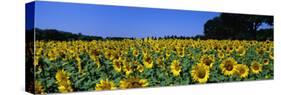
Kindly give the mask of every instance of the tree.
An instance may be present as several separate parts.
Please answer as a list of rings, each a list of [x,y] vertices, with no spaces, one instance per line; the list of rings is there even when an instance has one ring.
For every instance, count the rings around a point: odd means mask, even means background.
[[[204,33],[207,38],[220,39],[256,39],[257,33],[260,26],[264,23],[269,24],[267,25],[273,26],[273,17],[271,16],[250,15],[239,14],[235,14],[223,13],[219,16],[214,18],[207,21],[204,26]]]
[[[228,31],[226,27],[224,27],[222,20],[218,17],[216,17],[212,19],[207,21],[204,26],[204,33],[206,37],[215,39],[215,38],[219,39],[223,39],[228,38],[231,36],[231,32],[226,32],[224,31]]]

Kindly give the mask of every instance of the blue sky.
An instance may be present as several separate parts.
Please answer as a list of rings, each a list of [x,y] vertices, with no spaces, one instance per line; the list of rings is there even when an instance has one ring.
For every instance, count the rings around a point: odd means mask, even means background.
[[[214,17],[219,15],[221,13],[209,12],[190,11],[182,10],[169,10],[165,9],[145,8],[130,7],[112,6],[85,4],[66,3],[48,2],[37,1],[35,7],[35,27],[43,29],[55,29],[70,32],[77,33],[81,33],[85,35],[92,35],[106,37],[134,37],[141,38],[150,36],[161,37],[169,35],[186,36],[190,36],[203,35],[203,26],[206,21]]]

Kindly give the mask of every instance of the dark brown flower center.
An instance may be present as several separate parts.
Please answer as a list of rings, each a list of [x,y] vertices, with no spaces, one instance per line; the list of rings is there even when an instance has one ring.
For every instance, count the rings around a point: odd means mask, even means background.
[[[96,50],[93,50],[92,53],[94,56],[98,56],[99,54],[100,53]]]
[[[254,70],[259,70],[259,68],[258,64],[257,64],[253,66]]]
[[[134,55],[138,55],[138,51],[136,49],[134,52]]]
[[[212,60],[208,57],[207,57],[203,59],[204,64],[208,66],[210,66],[210,65],[212,62]]]
[[[148,57],[144,60],[150,64],[152,60],[150,57]]]
[[[120,62],[116,62],[116,64],[114,64],[118,67],[116,68],[119,68],[121,67],[121,63]]]
[[[264,63],[268,63],[268,60],[264,60]]]
[[[175,64],[174,66],[176,71],[179,71],[180,67],[178,64]]]
[[[224,67],[227,71],[231,71],[233,69],[233,65],[231,61],[228,60],[228,62],[227,60]]]
[[[239,74],[243,74],[247,71],[244,70],[246,69],[240,68],[239,72],[241,73]]]
[[[129,65],[127,65],[126,68],[127,72],[128,71],[131,69]]]
[[[200,79],[204,78],[206,74],[204,69],[200,68],[202,69],[199,69],[197,75]]]
[[[141,84],[137,82],[132,82],[131,85],[132,88],[137,88],[141,87]]]

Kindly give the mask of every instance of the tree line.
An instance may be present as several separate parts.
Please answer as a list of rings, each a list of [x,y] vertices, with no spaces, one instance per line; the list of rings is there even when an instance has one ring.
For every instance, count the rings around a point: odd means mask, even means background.
[[[78,40],[85,40],[89,41],[94,40],[102,40],[103,38],[99,36],[94,36],[84,35],[80,33],[77,34],[69,32],[62,31],[54,29],[43,29],[36,28],[32,29],[26,30],[26,40],[34,40],[34,34],[35,36],[35,40],[47,40],[45,41],[52,40],[61,41]]]
[[[204,35],[206,38],[217,39],[228,39],[247,40],[273,40],[273,16],[250,15],[240,14],[235,14],[223,13],[218,16],[213,18],[213,19],[208,20],[204,25]],[[265,28],[263,27],[268,26]]]

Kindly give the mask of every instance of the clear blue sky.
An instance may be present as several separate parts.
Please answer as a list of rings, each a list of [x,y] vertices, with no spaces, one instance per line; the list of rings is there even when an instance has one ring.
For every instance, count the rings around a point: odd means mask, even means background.
[[[55,29],[75,33],[81,33],[85,35],[92,35],[106,37],[135,37],[139,38],[151,36],[162,37],[168,35],[186,36],[190,36],[203,35],[203,27],[205,22],[210,19],[214,17],[219,15],[221,13],[210,12],[206,12],[179,10],[156,9],[152,8],[123,7],[119,6],[112,6],[98,5],[86,4],[64,3],[50,2],[36,1],[35,10],[35,27],[43,29]]]

